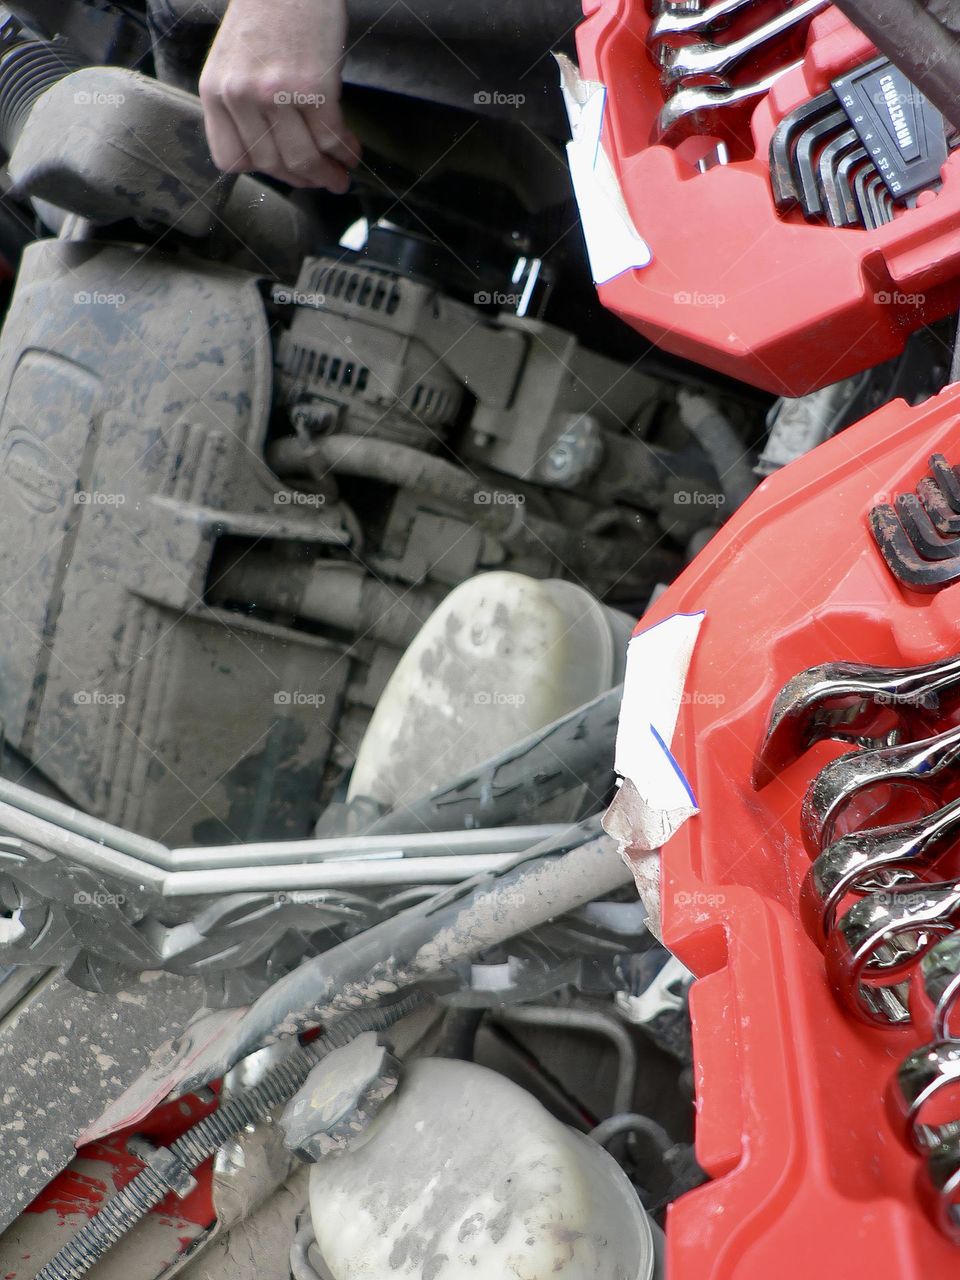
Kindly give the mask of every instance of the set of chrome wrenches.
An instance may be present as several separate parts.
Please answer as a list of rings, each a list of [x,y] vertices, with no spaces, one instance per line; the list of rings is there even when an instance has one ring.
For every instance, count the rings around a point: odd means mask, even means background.
[[[771,14],[761,0],[715,0],[701,5],[697,0],[652,0],[652,21],[648,35],[648,50],[661,71],[661,80],[668,97],[658,119],[658,134],[663,141],[676,134],[707,131],[716,114],[765,93],[781,75],[799,63],[777,63],[778,48],[785,37],[826,7],[831,0],[800,0]],[[764,59],[763,73],[744,80],[739,77],[744,63],[755,62],[758,57]],[[744,20],[752,8],[769,14],[744,31]],[[731,24],[737,24],[737,34],[730,38],[722,38]]]
[[[917,1188],[932,1219],[953,1242],[960,1244],[960,864],[960,725],[950,722],[960,708],[960,656],[926,665],[900,669],[839,662],[812,667],[789,680],[775,699],[755,766],[753,784],[758,791],[817,742],[827,739],[846,741],[860,748],[835,758],[816,774],[801,804],[801,835],[812,862],[801,887],[800,914],[804,928],[823,953],[829,982],[842,1008],[861,1021],[882,1027],[913,1026],[927,1042],[904,1059],[887,1090],[888,1113],[899,1136],[921,1159]],[[890,822],[896,807],[920,815]]]

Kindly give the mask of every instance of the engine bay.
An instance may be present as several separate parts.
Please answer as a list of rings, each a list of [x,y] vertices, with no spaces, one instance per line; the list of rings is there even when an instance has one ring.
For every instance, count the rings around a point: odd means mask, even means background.
[[[341,106],[363,152],[343,194],[215,163],[200,75],[229,11],[221,0],[26,0],[0,9],[0,1266],[6,1280],[365,1280],[481,1277],[750,1280],[775,1264],[807,1277],[830,1247],[830,1275],[928,1276],[951,1266],[960,1236],[960,1172],[951,1017],[957,989],[955,610],[960,514],[952,229],[957,133],[912,41],[903,57],[847,2],[579,3],[348,3]]]

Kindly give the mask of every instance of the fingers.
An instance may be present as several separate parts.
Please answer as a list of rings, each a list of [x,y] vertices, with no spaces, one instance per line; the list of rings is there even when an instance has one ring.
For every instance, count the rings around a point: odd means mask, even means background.
[[[209,149],[215,164],[222,172],[242,172],[252,168],[252,164],[239,134],[228,111],[216,98],[210,98],[204,105],[204,124]]]
[[[308,124],[310,107],[302,112],[288,105],[280,105],[267,115],[268,124],[288,181],[297,186],[307,187],[318,186],[340,193],[344,193],[350,184],[346,164],[357,162],[348,148],[334,139],[335,145],[325,152],[318,144]]]
[[[253,99],[239,91],[234,92],[228,91],[223,101],[232,123],[240,139],[246,161],[245,169],[277,174],[283,167],[280,155],[269,121]]]
[[[327,105],[324,110],[311,113],[308,109],[304,114],[305,122],[318,151],[327,155],[345,168],[354,168],[360,160],[361,146],[356,136],[345,126],[338,103]]]
[[[322,186],[344,192],[349,182],[348,170],[359,161],[359,143],[344,126],[338,102],[347,23],[345,0],[235,0],[231,0],[214,40],[200,80],[200,93],[211,154],[220,168],[231,172],[257,170],[297,186]]]
[[[346,192],[350,179],[349,170],[358,163],[360,145],[354,135],[343,126],[338,107],[324,113],[310,104],[301,109],[295,102],[274,101],[268,108],[260,109],[251,95],[242,91],[219,93],[202,84],[201,90],[207,139],[214,162],[224,172],[264,172],[297,187],[323,187],[338,193]],[[321,114],[334,117],[340,127],[320,121]]]

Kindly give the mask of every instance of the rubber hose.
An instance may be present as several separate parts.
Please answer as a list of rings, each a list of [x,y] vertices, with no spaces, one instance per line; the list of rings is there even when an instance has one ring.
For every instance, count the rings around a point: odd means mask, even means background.
[[[701,395],[682,389],[677,393],[681,420],[700,445],[715,467],[721,488],[729,504],[728,511],[736,509],[750,494],[760,481],[753,471],[749,452],[744,446],[732,424],[712,401]]]
[[[489,484],[455,464],[415,448],[378,438],[339,434],[318,438],[312,451],[325,468],[337,474],[376,480],[430,496],[471,514],[469,519],[509,547],[539,556],[550,555],[571,567],[579,567],[594,571],[615,570],[622,575],[637,567],[638,558],[635,540],[587,538],[583,531],[527,512],[524,496],[507,487]],[[668,556],[657,548],[653,523],[640,513],[634,513],[635,534],[647,540],[647,549],[640,558],[654,579],[666,576]]]
[[[41,94],[67,75],[80,68],[81,63],[63,42],[28,40],[13,43],[0,59],[0,148],[6,156],[10,155],[27,117]]]
[[[169,1163],[177,1162],[177,1177],[188,1175],[245,1126],[265,1119],[274,1108],[292,1098],[315,1065],[334,1050],[343,1047],[364,1031],[383,1031],[421,1005],[427,997],[415,991],[386,1008],[373,1008],[343,1015],[324,1036],[307,1045],[299,1046],[268,1072],[258,1084],[236,1095],[181,1136],[167,1149]],[[171,1192],[170,1182],[152,1165],[148,1165],[100,1211],[37,1273],[36,1280],[78,1280],[142,1218]]]
[[[674,1148],[675,1144],[662,1126],[650,1118],[638,1113],[619,1113],[609,1117],[597,1125],[587,1135],[600,1145],[606,1147],[614,1138],[626,1134],[640,1134],[649,1140],[661,1158]]]
[[[623,688],[620,684],[513,745],[411,803],[385,813],[366,828],[364,835],[395,835],[510,825],[526,819],[546,802],[580,785],[586,788],[597,809],[615,785],[613,763]]]
[[[312,1223],[308,1220],[297,1231],[290,1249],[290,1269],[293,1280],[329,1280],[329,1272],[320,1273],[316,1269],[309,1258],[309,1250],[315,1243],[315,1237]]]
[[[530,1026],[558,1030],[578,1031],[602,1037],[612,1044],[618,1056],[618,1070],[613,1103],[616,1115],[623,1115],[633,1104],[637,1073],[637,1056],[635,1046],[628,1030],[615,1015],[597,1009],[544,1005],[507,1005],[493,1014],[495,1020],[508,1025]]]
[[[602,834],[598,815],[517,855],[515,863],[470,879],[384,921],[306,961],[268,988],[230,1029],[184,1067],[179,1082],[186,1092],[223,1075],[234,1063],[276,1037],[297,1032],[335,1017],[340,1009],[357,1007],[442,975],[453,966],[633,881],[632,873],[620,857],[614,840]]]

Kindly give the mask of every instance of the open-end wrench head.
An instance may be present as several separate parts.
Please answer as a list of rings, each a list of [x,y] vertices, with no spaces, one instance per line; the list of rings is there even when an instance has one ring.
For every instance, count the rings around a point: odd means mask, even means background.
[[[651,7],[651,13],[655,18],[662,14],[690,14],[699,12],[702,6],[699,0],[653,0]]]
[[[682,8],[672,5],[659,7],[648,34],[648,41],[652,45],[662,41],[669,41],[711,31],[728,22],[741,10],[757,3],[757,0],[713,0],[715,2],[702,7],[698,5],[688,8]]]
[[[686,45],[671,51],[663,65],[666,80],[671,83],[682,81],[692,76],[724,73],[746,57],[779,38],[827,6],[830,0],[800,0],[796,4],[782,11],[738,38],[721,44],[707,41]]]
[[[698,129],[706,129],[716,113],[748,101],[768,91],[781,77],[803,65],[801,59],[793,63],[777,68],[762,79],[752,83],[721,88],[697,86],[683,87],[668,98],[658,116],[655,133],[658,142],[671,142]]]

